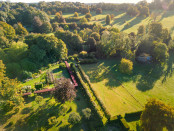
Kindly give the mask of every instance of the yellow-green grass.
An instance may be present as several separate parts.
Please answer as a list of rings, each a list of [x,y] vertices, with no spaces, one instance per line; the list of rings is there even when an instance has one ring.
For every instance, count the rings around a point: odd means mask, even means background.
[[[150,16],[145,18],[141,16],[138,16],[132,17],[126,14],[125,12],[103,11],[103,13],[98,15],[94,12],[91,12],[92,16],[91,21],[88,23],[101,23],[102,25],[107,27],[114,26],[123,31],[127,33],[133,32],[137,32],[138,27],[141,25],[148,25],[152,20],[151,14]],[[163,11],[155,10],[150,13],[152,14],[158,14],[157,17],[156,21],[158,21],[162,23],[164,27],[164,28],[168,28],[172,34],[173,36],[174,34],[174,11]],[[107,14],[114,14],[115,16],[113,20],[111,21],[111,25],[106,25],[105,20]],[[63,13],[63,16],[66,18],[71,17],[75,14],[71,13]],[[79,13],[79,17],[84,17],[85,15]],[[129,23],[129,26],[127,26],[127,23]],[[51,17],[53,17],[52,15]]]
[[[68,121],[69,114],[73,112],[77,112],[78,113],[82,116],[82,109],[89,107],[81,92],[79,90],[77,93],[77,97],[81,98],[79,99],[81,100],[76,100],[76,99],[72,102],[67,102],[63,104],[59,103],[56,102],[54,98],[51,98],[49,94],[42,95],[44,98],[42,102],[38,104],[34,101],[34,96],[25,99],[26,103],[22,106],[19,107],[20,109],[18,113],[17,113],[13,110],[5,114],[1,112],[0,115],[0,130],[6,129],[7,130],[26,131],[37,130],[42,128],[43,129],[51,131],[58,130],[65,130],[69,128],[75,131],[81,129],[81,125],[72,126]],[[48,124],[48,119],[53,116],[56,116],[57,120],[58,121],[56,125],[50,126]],[[59,110],[61,106],[66,106],[68,109],[67,113],[65,113],[65,115],[58,114]],[[12,125],[8,124],[12,121]]]
[[[31,86],[31,88],[34,88],[35,83],[41,82],[44,78],[43,78],[47,71],[52,71],[55,78],[62,78],[60,77],[70,78],[69,74],[67,69],[63,69],[63,70],[59,68],[59,64],[55,64],[57,65],[52,66],[46,70],[42,71],[42,73],[40,76],[39,74],[37,78],[34,78],[28,81],[21,84],[20,86]],[[43,88],[52,88],[53,87],[53,83],[52,85],[48,85],[45,87]]]
[[[152,97],[157,98],[168,104],[174,106],[174,76],[172,73],[174,57],[172,56],[171,56],[168,63],[163,67],[159,65],[151,64],[140,64],[135,62],[133,73],[133,74],[129,75],[125,75],[119,72],[118,68],[119,62],[120,60],[116,59],[104,60],[100,60],[100,62],[96,64],[86,65],[82,65],[82,67],[89,77],[93,85],[94,90],[96,91],[112,115],[124,114],[125,113],[143,109],[142,105],[146,103],[148,99]],[[141,105],[136,101],[135,100],[131,95],[133,95],[141,104]],[[128,92],[124,89],[125,87],[128,91]]]

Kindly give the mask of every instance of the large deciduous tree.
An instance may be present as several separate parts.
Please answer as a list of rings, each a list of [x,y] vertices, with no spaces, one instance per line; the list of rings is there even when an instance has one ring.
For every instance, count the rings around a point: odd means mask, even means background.
[[[67,101],[71,101],[74,100],[75,96],[76,98],[76,91],[73,84],[72,83],[70,79],[62,78],[59,80],[55,80],[55,91],[53,93],[54,98],[59,102],[63,103]]]
[[[174,108],[158,100],[154,99],[150,99],[145,106],[145,109],[142,114],[140,119],[141,121],[141,125],[144,130],[145,131],[162,131],[165,126],[168,130],[174,130]]]

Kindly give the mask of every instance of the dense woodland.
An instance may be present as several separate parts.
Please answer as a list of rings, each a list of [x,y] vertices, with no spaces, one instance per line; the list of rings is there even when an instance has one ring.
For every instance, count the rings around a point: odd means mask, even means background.
[[[100,59],[121,59],[119,69],[121,73],[130,75],[132,73],[134,64],[138,57],[142,55],[152,56],[150,63],[162,66],[166,64],[168,59],[174,53],[174,40],[169,29],[165,28],[161,23],[156,20],[156,14],[152,14],[152,10],[157,10],[174,11],[174,0],[155,0],[151,3],[147,3],[146,1],[141,1],[136,4],[109,4],[105,3],[89,4],[66,2],[41,2],[34,4],[0,2],[0,88],[1,108],[8,112],[11,108],[21,105],[24,101],[19,84],[27,79],[32,78],[34,73],[37,73],[54,63],[59,62],[74,60],[81,64],[88,64],[95,63]],[[149,131],[160,131],[162,127],[166,127],[169,130],[174,129],[172,116],[174,116],[173,107],[170,107],[156,100],[152,99],[147,104],[141,118],[142,124],[142,129]],[[151,15],[153,20],[147,25],[141,25],[136,32],[132,32],[128,34],[114,26],[112,26],[111,21],[115,18],[114,14],[108,14],[105,19],[105,26],[99,23],[91,23],[92,11],[97,15],[102,13],[105,11],[119,12],[120,11],[124,12],[131,17],[141,17],[145,18]],[[56,92],[58,94],[53,94],[58,101],[63,101],[63,102],[74,99],[76,95],[76,91],[70,86],[68,80],[62,79],[64,85],[59,84],[59,80],[55,82]],[[147,121],[148,117],[152,117],[147,113],[152,111],[154,107],[160,115],[160,108],[166,118],[158,117],[161,119],[160,123],[156,124],[156,120],[152,118],[152,122],[150,125]],[[80,122],[80,117],[76,114],[72,114],[68,121],[73,124]],[[87,120],[90,115],[91,109],[87,109],[83,111]],[[74,13],[73,17],[64,18],[64,13]],[[63,88],[68,86],[71,93],[69,94]],[[159,125],[159,129],[153,129],[153,124]],[[79,17],[79,15],[84,15],[83,17]],[[126,26],[130,26],[128,22]],[[60,98],[56,98],[56,96],[60,96]],[[68,95],[65,98],[64,94]],[[169,114],[166,117],[165,114]]]

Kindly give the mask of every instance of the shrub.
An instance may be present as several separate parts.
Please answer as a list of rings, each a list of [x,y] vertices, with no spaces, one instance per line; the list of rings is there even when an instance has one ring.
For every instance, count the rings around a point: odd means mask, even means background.
[[[108,15],[106,17],[106,24],[109,25],[111,21],[111,17],[112,16]]]
[[[91,109],[89,108],[84,109],[82,111],[83,115],[85,118],[86,119],[90,119],[91,115]]]
[[[59,115],[63,115],[64,114],[68,111],[68,107],[65,105],[64,105],[60,107],[59,110]]]
[[[43,99],[43,97],[41,96],[36,96],[35,101],[35,102],[39,104]]]
[[[84,60],[80,60],[80,64],[90,64],[97,63],[99,61],[96,59],[82,59]]]
[[[63,62],[59,64],[59,68],[61,69],[65,69],[66,67],[65,63]]]
[[[80,21],[81,24],[84,24],[88,22],[89,21],[85,18],[82,18]]]
[[[119,66],[120,72],[123,73],[127,74],[131,74],[133,69],[133,62],[129,60],[122,58],[121,60],[121,64]]]
[[[75,12],[74,15],[74,17],[78,17],[79,16],[77,12]]]
[[[51,127],[51,125],[55,125],[57,122],[57,120],[55,116],[53,116],[48,119],[48,123]]]
[[[85,18],[90,19],[91,19],[92,15],[89,13],[88,12],[85,16]]]
[[[80,122],[81,120],[81,118],[79,114],[75,112],[73,112],[69,115],[68,122],[72,124],[76,124]]]
[[[13,102],[9,100],[8,100],[4,102],[2,102],[2,107],[3,111],[7,112],[12,110],[14,106],[15,106]]]
[[[96,32],[94,32],[91,34],[91,38],[92,37],[97,41],[101,40],[100,39],[100,34]]]
[[[88,55],[86,51],[82,51],[79,53],[80,57],[84,58],[88,56],[86,55]]]

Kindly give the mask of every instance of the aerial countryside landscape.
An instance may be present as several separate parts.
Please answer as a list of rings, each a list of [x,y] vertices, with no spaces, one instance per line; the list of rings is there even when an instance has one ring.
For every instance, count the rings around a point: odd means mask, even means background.
[[[174,0],[113,0],[80,0],[45,0],[41,1],[37,0],[1,0],[0,3],[0,131],[174,131]]]

